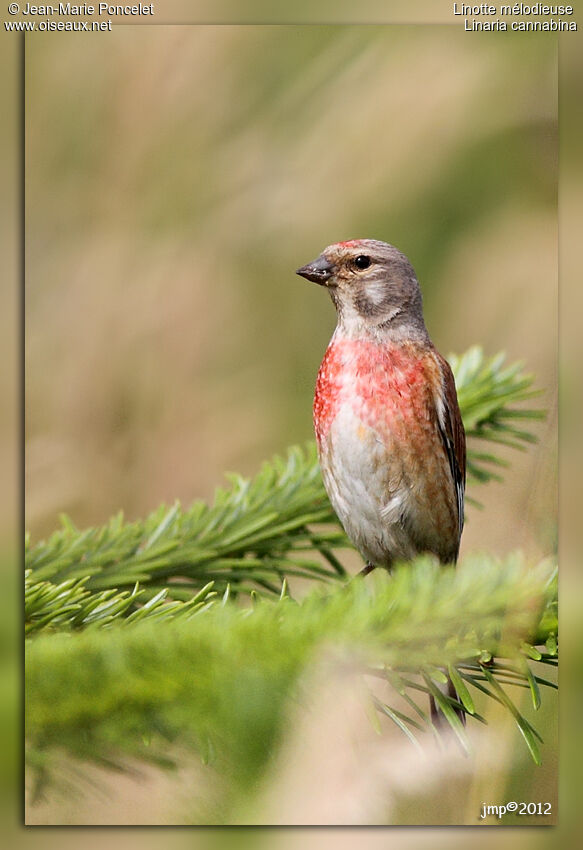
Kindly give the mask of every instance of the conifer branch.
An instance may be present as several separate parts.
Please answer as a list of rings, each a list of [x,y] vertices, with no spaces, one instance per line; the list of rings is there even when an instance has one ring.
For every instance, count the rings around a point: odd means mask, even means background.
[[[67,593],[81,593],[81,586],[93,595],[107,590],[125,594],[109,598],[111,616],[128,616],[147,600],[165,591],[168,600],[186,602],[211,582],[219,594],[229,588],[233,597],[253,590],[261,595],[278,596],[285,576],[332,582],[346,579],[346,571],[332,550],[350,545],[330,505],[321,481],[315,447],[313,442],[303,450],[294,446],[284,459],[275,456],[252,480],[229,474],[230,487],[218,489],[212,506],[200,501],[184,511],[178,503],[171,507],[161,506],[143,521],[124,523],[121,512],[103,527],[78,530],[67,517],[62,517],[62,527],[47,540],[31,546],[27,540],[25,557],[30,583],[47,582],[54,587],[35,597],[34,622],[27,627],[35,632],[45,624],[81,627],[85,621],[77,608],[56,618],[52,605],[43,614],[42,601],[50,599],[55,588],[68,581]],[[450,357],[455,375],[462,415],[468,438],[468,481],[482,483],[501,476],[493,470],[508,463],[496,454],[478,451],[471,446],[476,439],[522,448],[536,439],[531,430],[516,424],[543,418],[543,411],[515,405],[531,399],[539,393],[532,389],[533,377],[522,373],[521,363],[504,368],[504,354],[485,359],[481,348],[473,347],[461,357]],[[106,599],[92,598],[99,607]],[[134,591],[137,582],[141,589],[139,596]],[[81,611],[90,603],[86,598]]]
[[[469,482],[484,483],[492,479],[502,481],[502,476],[494,469],[508,466],[508,462],[495,453],[480,451],[474,446],[477,440],[508,446],[521,450],[536,442],[536,436],[527,426],[531,421],[545,419],[545,410],[515,405],[533,399],[541,394],[541,390],[532,389],[535,376],[523,372],[523,363],[519,362],[504,367],[505,355],[503,351],[494,357],[486,358],[480,346],[473,346],[462,356],[452,355],[448,357],[455,379],[460,408],[468,442],[467,470]]]
[[[26,548],[26,562],[31,582],[48,581],[54,585],[83,579],[84,587],[92,592],[106,589],[131,590],[139,581],[144,599],[164,588],[172,599],[187,600],[209,582],[214,582],[215,590],[223,593],[228,585],[233,596],[254,589],[261,594],[279,595],[283,577],[290,576],[331,581],[346,577],[345,570],[331,551],[332,547],[347,546],[348,542],[331,508],[321,482],[315,447],[312,443],[304,451],[296,447],[290,449],[285,460],[275,456],[251,481],[234,474],[228,476],[231,487],[217,490],[212,506],[200,501],[184,512],[177,503],[171,508],[162,506],[143,521],[124,523],[122,513],[115,516],[106,526],[79,531],[66,516],[62,518],[63,526],[46,541]]]
[[[198,501],[189,509],[161,507],[142,522],[124,523],[121,513],[101,528],[78,530],[67,517],[48,541],[26,546],[25,609],[27,644],[27,731],[30,763],[40,781],[50,775],[51,755],[58,747],[77,757],[114,766],[129,756],[170,764],[166,743],[176,737],[202,754],[219,750],[227,760],[235,753],[245,775],[257,776],[281,728],[283,705],[319,646],[329,641],[355,652],[364,671],[386,681],[387,697],[371,696],[376,709],[394,722],[415,744],[431,722],[414,694],[432,694],[464,747],[468,742],[453,707],[482,722],[475,706],[476,693],[498,701],[512,714],[534,760],[540,762],[539,736],[507,692],[516,687],[529,689],[534,710],[541,704],[541,687],[557,687],[537,667],[557,665],[556,574],[547,564],[529,570],[517,556],[501,564],[486,556],[471,558],[454,571],[423,557],[396,571],[390,581],[375,574],[365,583],[357,579],[347,584],[347,573],[333,550],[349,545],[322,487],[314,443],[304,449],[292,448],[285,459],[273,458],[251,481],[231,474],[229,487],[218,490],[212,506]],[[517,422],[542,418],[542,411],[514,406],[536,395],[519,365],[503,368],[503,355],[487,360],[477,347],[452,361],[470,449],[469,478],[480,483],[496,476],[491,467],[505,463],[495,454],[478,453],[470,447],[475,438],[520,448],[535,439],[531,431],[516,427]],[[287,579],[296,577],[343,584],[334,590],[311,592],[300,605],[291,600]],[[241,724],[241,694],[232,693],[233,683],[242,681],[246,698],[262,701],[251,740],[248,724]],[[459,699],[444,697],[437,686],[447,669]],[[242,610],[230,601],[243,593],[250,595],[254,606]],[[401,696],[410,712],[396,705],[390,694]]]
[[[121,768],[128,757],[169,763],[169,745],[174,740],[206,757],[210,751],[233,782],[256,782],[280,740],[288,702],[308,673],[319,648],[334,646],[364,672],[376,674],[386,682],[386,694],[374,696],[377,707],[420,745],[430,723],[425,710],[415,701],[415,693],[434,693],[445,668],[455,674],[460,702],[450,700],[443,708],[453,727],[459,720],[448,704],[465,710],[470,721],[484,722],[474,705],[478,695],[499,701],[512,715],[535,761],[540,762],[540,737],[510,695],[515,687],[530,689],[534,710],[540,705],[542,687],[556,687],[538,668],[556,664],[556,572],[551,564],[528,565],[518,554],[499,561],[484,555],[467,558],[456,568],[444,568],[428,557],[397,568],[393,577],[373,574],[367,581],[356,579],[345,586],[312,591],[300,604],[285,596],[244,609],[215,597],[185,620],[176,608],[163,625],[150,618],[129,628],[109,623],[107,629],[87,628],[75,634],[40,634],[26,644],[26,730],[30,762],[39,777],[51,781],[51,760],[60,750],[85,761],[106,761]],[[393,704],[391,695],[405,695],[410,713]]]

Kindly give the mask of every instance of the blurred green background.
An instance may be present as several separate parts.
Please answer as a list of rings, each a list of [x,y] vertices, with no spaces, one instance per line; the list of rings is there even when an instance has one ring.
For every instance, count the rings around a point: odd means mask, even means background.
[[[316,370],[336,321],[325,292],[293,274],[332,241],[367,236],[393,242],[410,257],[422,284],[428,330],[444,355],[479,342],[491,354],[503,349],[535,371],[551,416],[538,430],[542,440],[528,455],[515,457],[508,480],[472,494],[485,503],[485,511],[470,510],[463,546],[501,552],[521,546],[537,555],[555,548],[555,411],[557,311],[557,44],[553,37],[468,35],[455,26],[200,26],[122,27],[99,37],[29,35],[26,50],[26,524],[35,540],[51,532],[63,510],[80,526],[101,523],[122,507],[128,519],[141,516],[163,502],[209,497],[227,469],[251,475],[265,457],[312,436],[311,405]]]
[[[523,456],[511,451],[512,470],[503,482],[469,492],[485,504],[483,512],[470,507],[462,548],[504,552],[521,546],[534,558],[556,549],[557,215],[557,40],[553,37],[466,35],[459,27],[437,26],[125,26],[101,36],[26,36],[26,351],[26,525],[35,541],[53,531],[63,510],[80,526],[102,523],[121,508],[128,518],[139,518],[162,502],[209,497],[227,469],[253,475],[263,458],[312,437],[311,406],[315,374],[336,320],[327,294],[294,275],[294,270],[340,238],[371,237],[393,242],[411,258],[423,288],[427,323],[434,342],[444,354],[479,343],[489,355],[501,349],[536,373],[549,419],[538,427],[540,443]],[[479,777],[474,786],[474,809],[485,786],[496,803],[515,793],[556,802],[556,704],[550,698],[536,724],[547,741],[543,770],[533,771],[514,729],[503,730],[505,754],[513,772]],[[143,819],[152,808],[152,787],[164,809],[177,788],[156,776],[140,790],[135,786],[119,795],[120,809],[133,804]],[[435,818],[444,800],[431,788],[399,803],[403,822],[420,810]],[[103,823],[112,817],[112,802],[104,801]],[[83,822],[76,802],[68,822]]]

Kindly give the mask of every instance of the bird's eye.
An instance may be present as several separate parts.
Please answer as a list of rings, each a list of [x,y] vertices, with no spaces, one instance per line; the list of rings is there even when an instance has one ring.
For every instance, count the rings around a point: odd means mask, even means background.
[[[371,263],[370,257],[363,255],[358,255],[354,260],[354,264],[358,269],[363,270],[369,267]]]

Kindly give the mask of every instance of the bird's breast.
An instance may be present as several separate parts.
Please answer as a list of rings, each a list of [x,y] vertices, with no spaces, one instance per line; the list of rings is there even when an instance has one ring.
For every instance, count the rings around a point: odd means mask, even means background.
[[[314,421],[316,436],[320,447],[325,442],[333,422],[344,406],[348,405],[362,427],[360,433],[364,439],[368,428],[382,431],[387,427],[407,430],[412,421],[423,422],[434,408],[432,401],[434,382],[439,379],[438,368],[434,360],[412,343],[397,346],[383,345],[368,341],[340,340],[333,339],[326,352],[317,377],[314,401]]]
[[[456,494],[439,428],[436,400],[442,381],[438,360],[431,349],[408,342],[399,346],[379,345],[374,342],[332,339],[318,374],[314,404],[314,421],[323,480],[332,504],[351,539],[369,561],[388,565],[393,559],[410,559],[416,552],[432,551],[444,562],[455,558],[459,541]]]

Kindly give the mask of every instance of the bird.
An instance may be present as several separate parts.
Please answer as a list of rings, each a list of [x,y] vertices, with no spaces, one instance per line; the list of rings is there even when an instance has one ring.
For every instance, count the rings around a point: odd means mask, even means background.
[[[316,259],[297,269],[297,274],[326,288],[337,311],[337,324],[317,374],[313,408],[313,417],[319,460],[325,491],[347,535],[364,559],[363,576],[379,566],[390,571],[395,562],[410,561],[421,553],[432,553],[443,565],[457,562],[464,521],[466,462],[465,433],[459,407],[453,373],[448,363],[431,342],[423,316],[422,293],[414,270],[407,256],[391,244],[376,239],[355,239],[328,245]],[[448,681],[447,694],[455,696],[453,685]],[[431,714],[435,719],[438,713],[431,698]]]

